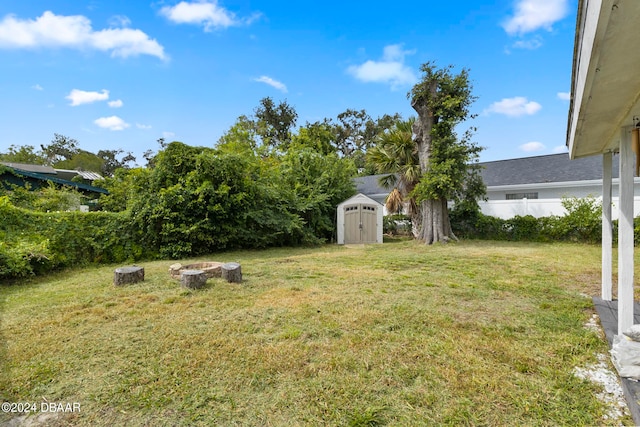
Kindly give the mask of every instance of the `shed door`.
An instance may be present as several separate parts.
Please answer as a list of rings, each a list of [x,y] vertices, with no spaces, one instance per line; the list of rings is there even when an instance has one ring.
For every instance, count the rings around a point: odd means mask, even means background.
[[[358,204],[345,207],[344,224],[345,229],[344,234],[345,237],[344,244],[365,243],[377,243],[377,206],[362,204]]]

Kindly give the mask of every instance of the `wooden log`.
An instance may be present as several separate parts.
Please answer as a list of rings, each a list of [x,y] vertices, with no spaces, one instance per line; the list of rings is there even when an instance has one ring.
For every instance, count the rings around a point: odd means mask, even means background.
[[[242,281],[242,276],[241,267],[239,263],[231,262],[230,263],[226,263],[222,265],[222,278],[227,280],[228,282],[241,283]]]
[[[183,270],[181,274],[180,279],[182,287],[190,289],[196,289],[201,288],[205,285],[208,278],[206,273],[201,270]]]
[[[127,284],[136,283],[144,280],[144,267],[132,266],[130,267],[121,267],[116,269],[114,273],[114,286],[121,286]]]

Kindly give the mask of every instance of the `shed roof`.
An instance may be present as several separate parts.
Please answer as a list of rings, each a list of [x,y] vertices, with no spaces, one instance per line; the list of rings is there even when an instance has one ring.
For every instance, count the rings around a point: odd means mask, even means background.
[[[344,205],[347,205],[353,203],[360,202],[364,202],[379,205],[381,204],[368,196],[360,192],[359,193],[345,200],[338,205],[338,208]]]

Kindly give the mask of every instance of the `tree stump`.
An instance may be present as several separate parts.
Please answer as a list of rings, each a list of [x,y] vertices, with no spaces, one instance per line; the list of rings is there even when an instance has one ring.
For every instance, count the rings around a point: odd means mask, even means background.
[[[233,262],[229,262],[231,263],[226,263],[222,265],[222,278],[227,280],[229,282],[242,283],[242,277],[241,268],[240,264]]]
[[[186,288],[191,289],[197,289],[202,287],[205,285],[208,278],[206,273],[201,270],[183,270],[180,277],[181,285]]]
[[[114,273],[114,286],[121,286],[126,284],[135,283],[142,281],[144,281],[144,268],[135,266],[130,267],[121,267],[116,269]]]

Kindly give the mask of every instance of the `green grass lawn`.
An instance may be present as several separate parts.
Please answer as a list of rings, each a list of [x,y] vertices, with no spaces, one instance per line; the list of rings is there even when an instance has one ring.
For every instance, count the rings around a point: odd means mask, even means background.
[[[342,247],[335,245],[310,248],[221,253],[197,260],[241,262],[244,278],[242,285],[211,279],[201,291],[186,291],[167,274],[171,261],[144,263],[145,282],[120,288],[112,286],[114,265],[66,271],[18,285],[0,286],[0,401],[80,403],[80,412],[61,414],[48,425],[114,426],[119,425],[257,425],[261,426],[324,425],[606,425],[614,422],[603,418],[607,408],[595,397],[598,387],[573,375],[573,369],[597,362],[596,354],[608,352],[606,342],[584,326],[594,312],[590,296],[600,294],[600,248],[586,245],[477,242],[427,246],[410,241],[395,241],[381,245]],[[11,418],[3,414],[0,423]]]

